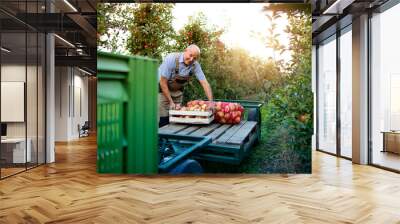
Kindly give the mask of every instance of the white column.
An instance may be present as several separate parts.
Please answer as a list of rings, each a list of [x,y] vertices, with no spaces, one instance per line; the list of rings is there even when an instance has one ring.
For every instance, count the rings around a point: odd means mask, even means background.
[[[353,19],[352,28],[352,71],[353,75],[352,84],[352,96],[353,94],[352,104],[352,159],[354,163],[361,164],[368,164],[368,72],[368,63],[367,59],[368,53],[368,41],[367,37],[368,33],[368,16],[365,14]]]
[[[314,45],[312,45],[312,85],[313,99],[314,97],[313,104],[314,111],[313,114],[313,127],[312,144],[312,150],[316,150],[316,126],[317,128],[316,119],[316,115],[317,111],[316,104],[316,62],[316,46]]]
[[[50,33],[46,37],[46,50],[47,48],[46,57],[46,83],[47,87],[46,92],[46,116],[47,114],[46,121],[46,146],[47,144],[46,153],[46,163],[51,163],[55,161],[55,148],[54,144],[55,128],[55,69],[54,71],[55,65],[55,52],[54,35]]]

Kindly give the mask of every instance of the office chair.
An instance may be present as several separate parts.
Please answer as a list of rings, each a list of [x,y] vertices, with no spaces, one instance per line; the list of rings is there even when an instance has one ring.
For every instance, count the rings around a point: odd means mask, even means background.
[[[79,123],[78,126],[79,134],[79,138],[83,137],[87,137],[89,134],[90,124],[89,126],[89,121],[85,121],[85,123],[80,127]]]

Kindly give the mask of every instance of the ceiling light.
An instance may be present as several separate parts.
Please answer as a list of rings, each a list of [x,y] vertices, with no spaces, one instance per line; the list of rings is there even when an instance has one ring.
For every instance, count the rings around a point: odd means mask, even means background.
[[[2,52],[3,51],[7,53],[10,53],[12,51],[6,48],[2,47],[0,48]]]
[[[67,4],[73,11],[78,12],[78,11],[68,0],[64,0],[65,4]]]
[[[89,75],[89,76],[93,75],[87,71],[84,70],[78,67],[78,71],[79,70],[84,73]]]
[[[354,2],[356,0],[337,0],[325,10],[324,11],[322,14],[326,15],[327,14],[342,14],[344,9],[346,8]]]
[[[68,45],[73,48],[75,48],[75,45],[74,45],[65,39],[60,36],[56,34],[53,35]]]

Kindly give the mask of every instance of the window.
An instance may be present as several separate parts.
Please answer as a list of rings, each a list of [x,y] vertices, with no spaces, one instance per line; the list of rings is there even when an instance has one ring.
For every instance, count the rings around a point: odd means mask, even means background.
[[[324,151],[332,153],[336,153],[336,83],[336,39],[335,35],[319,45],[318,52],[318,149]]]
[[[396,28],[400,19],[400,5],[397,5],[379,14],[375,14],[371,19],[371,82],[371,127],[372,153],[371,155],[373,164],[397,170],[400,170],[400,105],[399,101],[400,93],[400,64],[398,58],[400,50],[399,40],[400,34]]]
[[[352,158],[352,38],[351,25],[341,31],[340,42],[340,123],[340,154],[345,157]]]
[[[22,1],[1,1],[0,8],[4,7],[10,10],[16,10],[15,13],[7,14],[4,11],[0,12],[0,45],[1,49],[0,66],[0,84],[2,102],[0,105],[2,133],[2,138],[0,146],[0,178],[4,178],[11,175],[18,173],[45,163],[45,70],[44,68],[46,55],[45,52],[45,35],[37,30],[12,16],[14,14],[21,16],[27,13],[37,13],[43,10],[44,1],[36,1],[32,2]]]

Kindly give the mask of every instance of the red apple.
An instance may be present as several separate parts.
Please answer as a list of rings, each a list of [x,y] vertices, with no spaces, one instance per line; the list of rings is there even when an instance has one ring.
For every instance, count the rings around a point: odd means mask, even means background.
[[[241,119],[240,117],[236,117],[234,120],[235,123],[238,124],[240,123]]]
[[[224,112],[223,111],[219,111],[217,114],[217,116],[221,118],[224,117]]]
[[[232,111],[236,110],[236,106],[232,103],[229,104],[230,111]]]
[[[225,118],[227,120],[231,118],[231,114],[229,113],[225,113],[224,119]]]
[[[220,122],[222,123],[226,123],[226,120],[223,118],[221,118]]]
[[[227,104],[224,108],[224,112],[227,113],[229,113],[230,109],[230,108]]]

